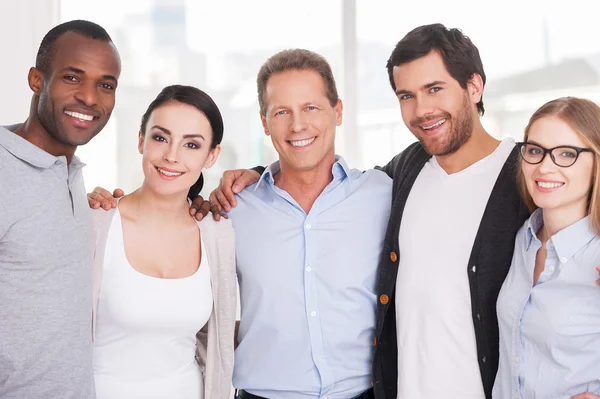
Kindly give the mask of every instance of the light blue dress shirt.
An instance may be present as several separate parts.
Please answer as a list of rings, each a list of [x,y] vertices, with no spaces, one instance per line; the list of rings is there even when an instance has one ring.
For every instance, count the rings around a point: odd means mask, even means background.
[[[376,273],[390,212],[392,181],[385,173],[375,170],[364,172],[349,168],[343,159],[338,157],[332,169],[334,180],[323,190],[307,215],[289,194],[274,185],[273,176],[279,172],[279,163],[274,163],[265,170],[258,183],[247,188],[237,197],[237,206],[229,213],[235,230],[237,266],[241,299],[241,317],[233,380],[235,387],[266,398],[296,399],[313,398],[346,399],[356,396],[371,387],[373,343],[376,305]]]
[[[518,232],[512,265],[499,295],[497,306],[500,331],[500,352],[499,369],[493,391],[493,399],[523,398],[566,399],[584,392],[600,393],[600,288],[595,284],[598,274],[595,268],[600,264],[600,240],[591,229],[589,216],[554,234],[547,243],[547,259],[536,285],[532,286],[536,255],[542,244],[536,234],[543,224],[542,210],[538,209]]]

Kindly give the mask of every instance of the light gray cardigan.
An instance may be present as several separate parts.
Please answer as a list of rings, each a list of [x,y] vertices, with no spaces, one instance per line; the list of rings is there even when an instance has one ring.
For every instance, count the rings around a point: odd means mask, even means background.
[[[215,222],[210,215],[198,223],[202,232],[206,252],[201,256],[208,256],[213,294],[213,310],[207,323],[197,335],[197,346],[196,357],[204,376],[204,399],[230,399],[232,395],[232,381],[234,342],[234,335],[237,301],[234,234],[231,221],[223,218],[219,222]],[[104,257],[109,228],[116,209],[112,209],[108,211],[99,210],[93,211],[94,225],[96,236],[96,248],[94,264],[93,301],[93,333],[95,336],[95,328],[98,299],[102,280]]]

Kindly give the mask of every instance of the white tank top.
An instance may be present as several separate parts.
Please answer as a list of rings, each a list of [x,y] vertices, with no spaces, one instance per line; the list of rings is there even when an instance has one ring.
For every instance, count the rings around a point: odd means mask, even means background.
[[[196,343],[196,334],[207,322],[212,311],[213,301],[208,261],[202,244],[202,260],[197,271],[189,277],[174,279],[155,278],[136,271],[127,261],[124,248],[121,216],[117,208],[109,230],[103,270],[103,278],[99,295],[94,354],[94,370],[97,399],[130,399],[134,398],[155,399],[173,398],[184,399],[203,399],[203,379],[200,368],[195,359]]]

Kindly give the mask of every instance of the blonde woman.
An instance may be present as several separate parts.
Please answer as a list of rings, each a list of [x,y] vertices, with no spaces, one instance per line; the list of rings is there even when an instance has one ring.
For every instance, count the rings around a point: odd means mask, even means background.
[[[533,114],[526,129],[524,143],[519,143],[521,158],[518,175],[519,185],[524,199],[533,213],[517,234],[514,255],[510,271],[502,287],[497,304],[500,332],[500,352],[499,369],[493,391],[493,398],[551,399],[556,398],[600,398],[600,290],[596,283],[600,257],[600,107],[589,100],[567,97],[548,102]]]

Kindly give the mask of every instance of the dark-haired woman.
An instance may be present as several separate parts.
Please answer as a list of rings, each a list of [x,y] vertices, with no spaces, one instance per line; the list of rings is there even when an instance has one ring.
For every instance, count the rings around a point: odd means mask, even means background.
[[[218,108],[207,94],[191,86],[169,86],[160,93],[143,116],[139,134],[138,150],[142,154],[143,184],[135,191],[119,200],[117,207],[107,212],[94,212],[97,240],[94,289],[94,373],[98,399],[163,398],[194,399],[224,399],[230,397],[236,303],[234,236],[230,221],[215,222],[209,217],[199,223],[189,215],[188,192],[201,189],[203,168],[210,168],[218,158],[223,132],[223,121]]]

